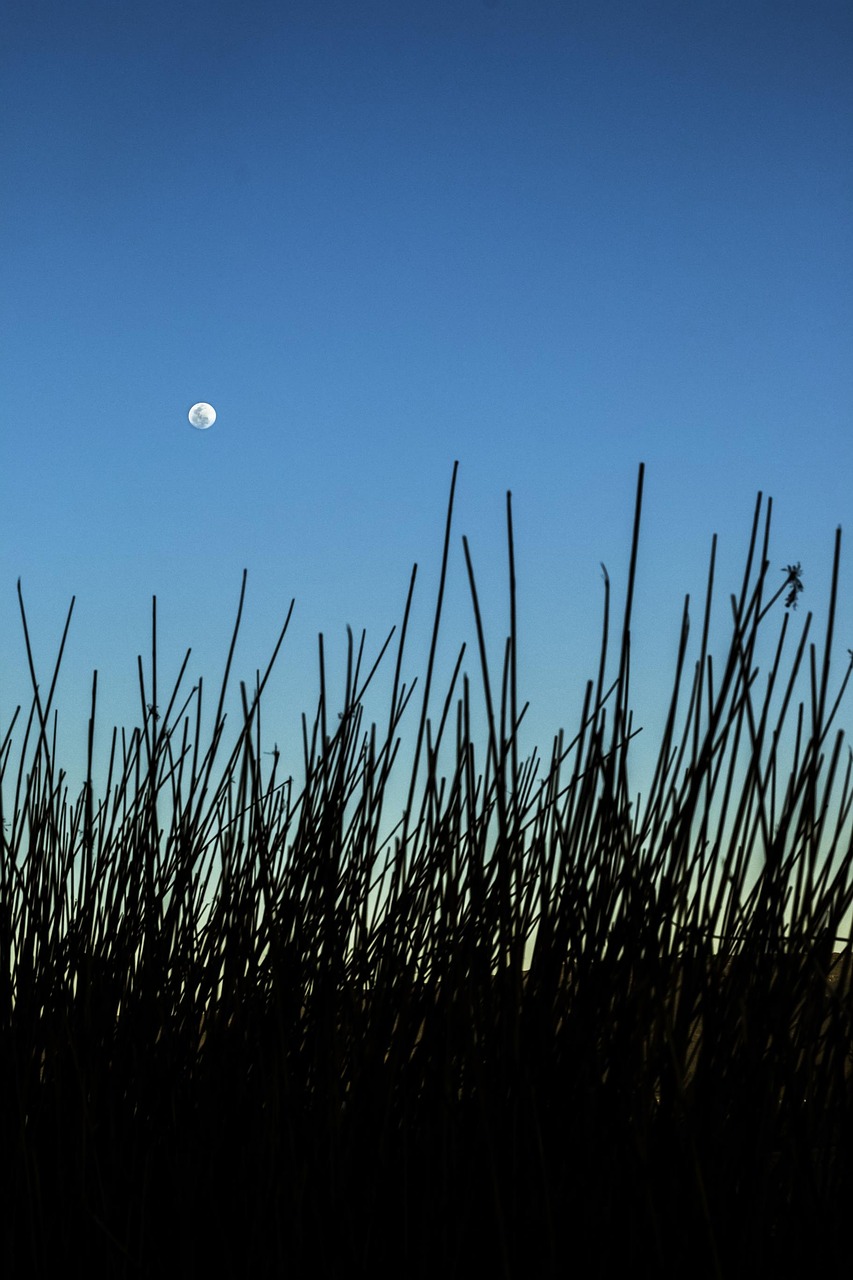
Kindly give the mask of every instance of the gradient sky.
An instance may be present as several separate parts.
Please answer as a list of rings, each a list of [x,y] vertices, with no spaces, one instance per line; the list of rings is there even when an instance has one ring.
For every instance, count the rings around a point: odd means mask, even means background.
[[[46,688],[72,593],[77,599],[57,695],[64,766],[74,791],[82,783],[91,672],[99,668],[99,750],[106,751],[112,724],[138,724],[137,654],[149,655],[151,596],[158,595],[161,688],[173,680],[190,645],[186,692],[202,673],[210,697],[222,674],[244,566],[249,590],[233,677],[251,682],[268,659],[292,596],[296,610],[265,704],[264,736],[299,752],[298,713],[315,709],[317,632],[324,631],[332,685],[343,688],[347,622],[375,653],[402,613],[412,562],[420,566],[407,678],[423,674],[453,461],[461,463],[441,671],[473,632],[460,534],[469,536],[497,673],[507,627],[505,490],[513,490],[519,598],[521,696],[532,701],[525,744],[547,751],[558,727],[574,728],[586,679],[596,671],[604,561],[622,602],[638,463],[647,467],[633,663],[637,723],[661,722],[686,591],[701,601],[712,533],[720,534],[718,615],[738,586],[757,490],[774,497],[773,584],[786,562],[802,561],[805,587],[795,633],[811,607],[821,636],[836,525],[853,529],[853,242],[853,8],[845,1],[703,3],[528,0],[148,0],[136,3],[6,0],[0,15],[0,630],[0,736],[30,693],[15,585],[20,576],[40,675]],[[853,638],[853,549],[845,544],[834,675],[840,679]],[[186,413],[195,400],[211,401],[219,419],[207,433],[191,429]]]

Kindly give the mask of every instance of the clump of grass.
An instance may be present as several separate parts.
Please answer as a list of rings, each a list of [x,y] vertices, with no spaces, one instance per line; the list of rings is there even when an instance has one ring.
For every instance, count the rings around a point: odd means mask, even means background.
[[[470,548],[463,542],[477,634],[487,741],[472,741],[473,690],[460,652],[449,687],[435,704],[433,679],[451,537],[454,467],[433,633],[422,694],[402,681],[413,575],[394,657],[386,723],[364,725],[363,697],[395,639],[393,632],[371,666],[350,632],[344,712],[330,715],[322,637],[318,711],[303,723],[300,767],[276,747],[267,767],[260,731],[260,698],[288,626],[253,691],[240,684],[244,723],[226,753],[223,709],[245,591],[245,578],[209,746],[201,750],[202,681],[181,701],[188,655],[167,701],[158,684],[155,598],[150,679],[139,662],[141,727],[112,741],[106,792],[97,800],[92,777],[98,675],[93,679],[86,786],[71,804],[50,738],[51,709],[65,636],[46,699],[37,678],[18,584],[34,691],[16,773],[9,767],[15,715],[0,744],[0,818],[0,1150],[4,1174],[3,1273],[55,1275],[70,1264],[89,1276],[205,1275],[451,1277],[477,1270],[495,1276],[612,1275],[628,1261],[635,1274],[721,1276],[847,1257],[843,1209],[853,1191],[849,911],[851,906],[851,757],[832,728],[851,668],[833,696],[829,674],[841,544],[837,538],[824,649],[807,648],[809,616],[788,666],[782,664],[802,569],[789,564],[774,592],[769,573],[770,504],[758,498],[741,587],[731,599],[731,645],[719,664],[708,650],[717,543],[713,544],[697,660],[689,673],[686,601],[669,709],[650,789],[642,803],[629,800],[631,618],[644,479],[640,470],[622,633],[612,669],[607,575],[601,651],[575,735],[557,734],[546,762],[519,758],[513,517],[507,496],[510,625],[500,672],[489,669]],[[395,816],[390,799],[405,714],[414,719],[406,805]],[[763,692],[755,663],[760,635],[778,621],[778,639]],[[811,699],[794,707],[795,683],[805,663]],[[780,759],[789,720],[794,720],[791,756]]]

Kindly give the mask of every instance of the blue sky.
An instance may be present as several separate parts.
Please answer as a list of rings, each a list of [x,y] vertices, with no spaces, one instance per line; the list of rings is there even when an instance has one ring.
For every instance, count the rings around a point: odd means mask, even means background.
[[[473,633],[460,536],[469,535],[496,670],[506,633],[505,490],[513,491],[519,595],[521,696],[532,701],[525,743],[547,752],[558,727],[573,728],[598,653],[604,561],[619,602],[625,583],[638,463],[647,467],[633,666],[638,723],[660,724],[686,591],[701,599],[712,532],[720,534],[719,609],[737,588],[757,490],[774,497],[773,570],[799,559],[806,583],[796,627],[812,607],[821,633],[836,525],[853,526],[851,214],[853,134],[853,11],[847,3],[632,3],[541,0],[149,1],[8,0],[0,17],[0,449],[0,735],[29,692],[15,584],[20,576],[41,678],[47,684],[72,593],[77,599],[57,696],[64,764],[73,787],[82,782],[91,670],[99,668],[99,750],[107,751],[112,724],[138,724],[137,653],[149,654],[151,595],[158,595],[161,688],[173,680],[190,645],[187,691],[201,673],[211,697],[222,672],[244,566],[249,590],[234,675],[250,682],[267,661],[292,596],[297,605],[265,706],[264,734],[299,751],[298,714],[315,706],[317,633],[324,631],[332,680],[344,684],[346,624],[367,629],[370,654],[401,617],[412,562],[420,564],[408,678],[423,674],[453,460],[460,463],[442,671]],[[834,673],[840,678],[853,637],[853,560],[845,547]],[[190,428],[186,411],[198,399],[213,402],[219,419],[207,433]]]

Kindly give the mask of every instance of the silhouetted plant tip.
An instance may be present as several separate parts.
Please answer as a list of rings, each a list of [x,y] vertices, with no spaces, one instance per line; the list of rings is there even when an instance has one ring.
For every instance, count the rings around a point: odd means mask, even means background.
[[[75,800],[57,760],[55,694],[71,609],[50,681],[38,682],[20,579],[17,592],[33,701],[12,750],[18,707],[0,736],[0,1145],[5,1191],[1,1265],[4,1275],[335,1277],[519,1277],[786,1274],[850,1265],[846,1207],[853,1201],[852,758],[836,725],[853,666],[830,682],[841,537],[837,531],[823,648],[810,641],[812,617],[792,618],[803,583],[798,562],[775,593],[768,586],[771,503],[758,494],[739,589],[722,601],[729,648],[711,652],[716,585],[716,535],[694,642],[689,596],[672,620],[676,652],[662,733],[639,792],[634,750],[641,726],[629,696],[644,470],[639,470],[619,632],[604,564],[602,633],[573,733],[558,727],[547,751],[524,758],[512,496],[507,494],[507,634],[488,644],[471,545],[460,539],[477,649],[473,676],[458,643],[447,687],[436,693],[447,577],[453,571],[454,464],[425,678],[409,677],[406,649],[417,568],[411,574],[401,625],[376,646],[347,627],[345,672],[337,683],[320,635],[318,704],[294,739],[263,745],[261,701],[295,606],[291,604],[269,664],[240,686],[238,716],[225,710],[247,583],[245,570],[209,740],[201,739],[210,694],[201,678],[184,694],[188,650],[170,692],[158,671],[157,602],[152,602],[150,667],[138,657],[141,726],[101,738],[93,674],[85,779]],[[394,666],[379,722],[367,723],[366,693],[377,699],[384,662]],[[95,761],[109,747],[105,786],[96,786]]]
[[[802,571],[801,565],[799,562],[795,565],[787,565],[783,571],[787,574],[785,586],[790,588],[785,600],[786,607],[790,607],[796,610],[797,606],[797,597],[803,589],[803,584],[801,579]]]

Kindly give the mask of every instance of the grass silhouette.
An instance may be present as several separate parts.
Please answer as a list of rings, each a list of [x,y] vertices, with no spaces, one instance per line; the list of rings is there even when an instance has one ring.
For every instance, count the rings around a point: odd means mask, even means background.
[[[507,495],[510,626],[500,673],[489,670],[473,565],[463,538],[478,644],[487,741],[471,740],[475,694],[459,655],[449,687],[433,708],[433,678],[451,540],[454,468],[432,640],[422,694],[402,681],[414,572],[394,658],[387,722],[365,726],[362,699],[391,651],[393,632],[371,666],[350,632],[344,712],[330,714],[322,637],[318,710],[304,725],[300,782],[277,745],[265,765],[259,702],[291,617],[255,690],[240,686],[244,722],[227,752],[223,709],[245,594],[245,577],[209,746],[201,744],[203,683],[180,695],[187,659],[167,699],[158,683],[155,598],[149,683],[139,662],[141,728],[113,737],[105,795],[96,800],[92,773],[98,673],[93,682],[86,786],[72,805],[50,736],[52,702],[71,610],[47,697],[36,676],[20,582],[18,592],[34,692],[16,771],[10,765],[17,711],[0,743],[0,841],[0,1152],[5,1190],[1,1264],[5,1275],[181,1276],[406,1277],[541,1277],[633,1274],[723,1276],[835,1263],[849,1252],[843,1210],[853,1194],[851,949],[845,927],[851,905],[851,757],[834,725],[851,667],[832,694],[829,675],[841,545],[837,535],[824,648],[807,647],[809,616],[787,667],[782,656],[802,577],[799,563],[769,578],[770,505],[758,497],[740,593],[731,597],[731,645],[718,664],[707,648],[716,574],[713,542],[698,658],[689,674],[687,601],[667,717],[645,801],[630,801],[630,636],[643,484],[640,467],[627,593],[614,671],[609,651],[610,585],[606,575],[602,647],[575,735],[557,734],[547,763],[519,759],[512,503]],[[415,719],[414,753],[402,815],[389,800],[406,711]],[[757,643],[771,625],[779,629],[769,673],[759,687]],[[793,705],[799,672],[809,675],[810,699]],[[791,721],[792,752],[779,759]]]

